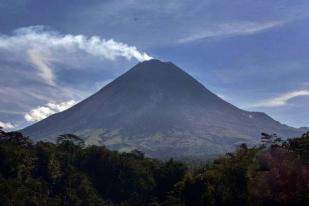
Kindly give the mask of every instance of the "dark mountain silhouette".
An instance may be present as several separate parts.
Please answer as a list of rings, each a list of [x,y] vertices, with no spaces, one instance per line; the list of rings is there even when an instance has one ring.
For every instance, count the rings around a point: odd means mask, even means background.
[[[27,135],[37,140],[48,137],[52,141],[57,135],[65,133],[74,133],[82,136],[88,144],[103,144],[112,149],[123,151],[137,149],[156,157],[162,157],[198,156],[209,154],[217,154],[231,150],[238,144],[245,142],[250,143],[256,143],[260,136],[260,132],[275,133],[279,136],[286,137],[300,135],[303,131],[282,124],[263,113],[244,111],[223,100],[211,92],[192,77],[172,63],[155,60],[151,60],[138,64],[93,95],[78,104],[67,110],[49,117],[22,130]]]

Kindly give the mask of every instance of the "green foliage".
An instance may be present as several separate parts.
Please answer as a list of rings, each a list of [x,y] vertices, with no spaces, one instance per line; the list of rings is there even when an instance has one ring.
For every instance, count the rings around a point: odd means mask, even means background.
[[[68,134],[62,135],[58,138],[57,143],[39,142],[35,144],[18,132],[5,132],[0,129],[0,205],[11,206],[45,205],[50,206],[92,206],[111,205],[128,206],[193,206],[216,205],[250,205],[254,206],[267,205],[309,205],[309,132],[300,137],[283,141],[275,135],[262,134],[263,146],[250,148],[243,144],[236,151],[217,158],[211,163],[204,164],[190,169],[184,164],[171,159],[165,162],[146,157],[142,152],[135,150],[129,153],[120,153],[108,150],[103,146],[85,146],[83,140],[74,135]]]
[[[258,149],[248,149],[244,144],[234,154],[228,153],[226,156],[216,159],[211,166],[207,165],[194,171],[186,176],[183,182],[179,183],[180,197],[183,198],[187,205],[197,205],[195,206],[204,205],[247,205],[248,203],[247,199],[249,191],[250,173],[251,169],[254,165],[254,160]]]
[[[285,142],[284,146],[288,151],[292,151],[297,157],[298,158],[303,160],[304,161],[308,164],[309,162],[309,132],[306,133],[301,136],[302,137],[290,139],[286,142]]]
[[[34,144],[20,133],[12,132],[7,133],[0,130],[0,205],[66,205],[70,206],[97,205],[158,205],[169,198],[169,192],[173,190],[173,186],[182,179],[187,169],[183,164],[172,161],[164,162],[144,157],[143,153],[136,150],[129,153],[120,153],[109,150],[102,146],[93,146],[85,147],[84,143],[79,137],[69,134],[61,135],[58,139],[56,144],[45,142],[39,142]]]

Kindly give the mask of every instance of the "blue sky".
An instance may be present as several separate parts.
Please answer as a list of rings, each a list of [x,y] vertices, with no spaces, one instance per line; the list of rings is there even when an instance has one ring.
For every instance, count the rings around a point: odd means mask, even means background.
[[[132,0],[121,1],[97,0],[80,1],[76,0],[56,0],[52,1],[32,0],[0,0],[0,95],[0,126],[9,129],[18,129],[35,122],[53,113],[64,110],[90,95],[140,61],[146,60],[151,57],[173,62],[195,77],[213,92],[240,108],[252,111],[263,111],[283,123],[297,127],[309,125],[309,67],[309,25],[309,2],[305,0],[222,0],[188,1],[172,0],[168,1]]]

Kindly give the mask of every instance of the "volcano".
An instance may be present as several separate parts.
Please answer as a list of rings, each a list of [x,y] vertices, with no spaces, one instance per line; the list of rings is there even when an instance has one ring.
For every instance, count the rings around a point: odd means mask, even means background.
[[[232,150],[241,143],[253,144],[258,142],[261,132],[274,133],[282,137],[292,137],[303,133],[299,129],[293,128],[276,121],[264,113],[244,111],[225,101],[207,89],[191,76],[172,63],[152,59],[138,64],[93,95],[65,111],[53,115],[22,130],[23,133],[36,140],[45,140],[54,141],[59,134],[72,133],[81,136],[87,144],[93,144],[104,145],[111,149],[126,151],[137,149],[153,157],[163,158],[174,157],[195,157],[207,155],[220,154]]]

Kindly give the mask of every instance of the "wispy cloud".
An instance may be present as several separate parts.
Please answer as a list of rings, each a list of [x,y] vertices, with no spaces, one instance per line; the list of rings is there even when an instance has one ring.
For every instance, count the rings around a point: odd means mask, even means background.
[[[30,63],[38,70],[38,75],[51,86],[55,86],[55,77],[53,71],[45,57],[37,50],[33,49],[30,49],[27,51],[27,55],[28,53]]]
[[[4,129],[13,129],[15,127],[12,123],[8,122],[4,122],[0,121],[0,127]]]
[[[73,100],[69,100],[71,101],[67,101],[59,103],[49,103],[44,106],[40,106],[33,109],[23,117],[30,122],[34,122],[39,121],[46,118],[51,115],[65,110],[71,107],[77,103]]]
[[[283,94],[274,98],[268,99],[260,102],[252,106],[255,107],[274,107],[286,105],[288,102],[290,100],[296,97],[307,96],[309,96],[309,90],[301,90],[297,91],[294,91]]]
[[[191,34],[185,37],[181,38],[176,41],[179,43],[185,43],[194,41],[207,38],[220,37],[232,36],[243,35],[255,34],[256,33],[279,26],[285,23],[286,22],[278,21],[272,21],[270,22],[259,23],[253,22],[242,22],[217,24],[217,25],[206,28],[196,30]]]

